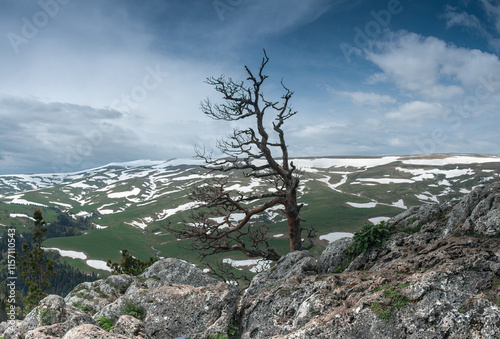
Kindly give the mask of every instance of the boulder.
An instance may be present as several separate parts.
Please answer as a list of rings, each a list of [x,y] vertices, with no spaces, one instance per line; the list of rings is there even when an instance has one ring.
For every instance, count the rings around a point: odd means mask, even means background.
[[[337,240],[329,244],[326,248],[322,253],[318,262],[318,273],[322,274],[327,273],[332,273],[336,268],[341,267],[346,265],[348,258],[347,251],[353,240],[351,237],[346,237]]]
[[[82,310],[90,315],[93,315],[103,309],[107,305],[124,295],[129,286],[137,282],[137,278],[123,274],[121,275],[112,275],[103,281],[103,279],[92,282],[87,282],[77,285],[65,298],[66,303],[74,306]]]
[[[298,251],[292,252],[283,257],[272,267],[268,270],[258,274],[253,278],[249,287],[246,292],[249,294],[254,294],[269,286],[277,285],[289,278],[295,276],[310,275],[317,274],[317,261],[310,255],[308,251],[304,250],[305,251]]]
[[[498,229],[498,224],[492,225],[490,223],[499,219],[495,219],[498,214],[498,201],[500,194],[500,183],[494,183],[489,185],[476,187],[468,194],[463,197],[452,209],[448,218],[445,230],[445,234],[453,232],[456,234],[463,234],[466,232],[477,232],[489,236],[494,235],[494,231]],[[476,224],[475,220],[479,217],[488,215],[490,213],[489,217],[483,219],[482,222],[487,222],[490,226],[484,225],[480,225],[475,229]],[[469,217],[473,217],[466,226],[466,222]]]
[[[211,334],[226,333],[236,311],[238,296],[238,290],[233,286],[223,283],[198,287],[173,284],[136,291],[129,293],[106,307],[94,316],[94,318],[104,317],[114,320],[122,318],[125,311],[124,304],[135,305],[143,310],[144,335],[148,338],[172,338],[184,335],[191,339],[200,338],[204,339]],[[133,327],[142,331],[140,323],[136,321],[134,325],[128,326],[121,324],[115,331],[120,333],[131,332],[123,329],[125,327],[129,328]],[[130,321],[130,318],[123,318],[121,322]]]
[[[85,324],[87,325],[82,325],[75,327],[65,334],[61,339],[129,339],[134,337],[129,337],[118,334],[111,333],[104,330],[97,326],[89,324]]]
[[[75,307],[68,305],[62,297],[55,295],[49,295],[40,302],[38,306],[33,309],[25,318],[22,325],[21,330],[26,333],[26,339],[31,339],[42,338],[46,339],[53,338],[60,338],[73,327],[83,324],[97,324],[91,317]]]
[[[169,284],[189,285],[195,287],[213,285],[217,285],[219,282],[191,264],[183,260],[172,258],[165,258],[154,263],[149,267],[148,267],[140,277],[140,279],[145,280],[145,285],[149,288],[157,287]]]
[[[144,323],[140,320],[132,316],[128,315],[121,315],[115,325],[114,329],[110,332],[117,334],[123,335],[129,338],[140,339],[145,339],[150,338],[146,333]]]

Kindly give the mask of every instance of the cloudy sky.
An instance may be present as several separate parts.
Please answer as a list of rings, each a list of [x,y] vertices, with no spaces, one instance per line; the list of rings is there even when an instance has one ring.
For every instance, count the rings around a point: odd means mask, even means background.
[[[285,129],[291,156],[383,155],[454,152],[459,153],[497,153],[500,119],[500,2],[496,0],[462,0],[446,1],[422,0],[175,0],[0,0],[0,174],[66,172],[103,165],[111,162],[150,159],[193,158],[195,145],[214,146],[217,139],[231,132],[234,126],[205,117],[200,110],[200,101],[208,97],[215,101],[220,99],[215,91],[203,81],[208,77],[223,74],[234,79],[245,79],[244,65],[255,70],[260,64],[264,48],[271,59],[265,71],[269,76],[264,92],[272,100],[281,96],[280,81],[295,92],[292,103],[298,114],[289,120]]]

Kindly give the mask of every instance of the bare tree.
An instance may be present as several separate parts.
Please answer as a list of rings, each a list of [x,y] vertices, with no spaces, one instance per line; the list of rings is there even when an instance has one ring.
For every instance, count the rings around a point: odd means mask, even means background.
[[[289,157],[283,126],[286,121],[297,113],[289,106],[293,93],[281,82],[284,93],[279,101],[268,101],[262,93],[262,85],[269,76],[262,74],[269,60],[266,51],[256,75],[245,65],[248,85],[244,81],[236,82],[223,76],[208,78],[206,82],[222,95],[224,102],[218,105],[207,99],[200,105],[204,114],[216,120],[235,122],[244,121],[245,129],[235,129],[226,139],[217,141],[217,147],[225,156],[221,158],[215,158],[203,149],[196,149],[197,156],[205,161],[205,167],[215,174],[241,172],[245,176],[272,184],[272,188],[264,193],[256,192],[246,194],[227,191],[228,175],[217,175],[208,183],[197,188],[191,193],[190,198],[198,203],[199,208],[192,211],[190,221],[185,223],[180,229],[174,229],[170,224],[169,229],[184,238],[194,238],[192,245],[194,249],[210,251],[206,255],[237,250],[251,257],[261,256],[271,260],[277,260],[281,257],[269,245],[266,239],[267,226],[250,223],[252,217],[278,205],[281,205],[288,224],[288,232],[290,252],[305,249],[302,243],[302,231],[308,231],[309,247],[312,247],[312,230],[305,230],[301,225],[300,211],[303,205],[297,202],[297,191],[300,181],[293,163]],[[243,218],[236,219],[231,217],[234,213],[243,214]]]

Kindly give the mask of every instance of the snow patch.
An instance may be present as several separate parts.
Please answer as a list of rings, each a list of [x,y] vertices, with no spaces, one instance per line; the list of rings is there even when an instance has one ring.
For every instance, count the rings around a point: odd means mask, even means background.
[[[400,199],[396,202],[391,204],[391,206],[392,206],[403,209],[408,209],[407,205],[406,207],[403,200],[404,199]]]
[[[322,235],[318,238],[321,240],[325,240],[329,242],[330,243],[342,238],[347,237],[353,237],[354,235],[353,233],[341,232],[333,232],[328,234]]]
[[[57,248],[45,248],[45,247],[42,249],[49,250],[53,250],[58,251],[61,256],[64,257],[68,257],[74,259],[80,259],[84,260],[87,259],[87,256],[82,252],[70,250],[64,250]]]
[[[112,199],[116,198],[126,198],[130,196],[134,196],[139,194],[141,192],[140,188],[134,188],[130,191],[118,192],[112,193],[108,193],[107,197]]]
[[[248,267],[253,266],[250,270],[250,271],[255,273],[259,273],[266,270],[270,268],[272,261],[263,259],[254,259],[240,260],[236,260],[228,258],[226,258],[222,260],[223,262],[241,270],[240,266],[241,267]]]
[[[195,202],[189,202],[172,209],[166,209],[161,212],[157,213],[157,221],[165,220],[167,218],[181,211],[185,211],[193,208],[199,205]]]
[[[89,266],[96,269],[103,270],[111,272],[112,271],[111,268],[108,267],[106,262],[101,260],[87,260],[86,263]]]
[[[346,202],[349,206],[357,208],[373,208],[377,206],[377,204],[376,202],[360,203]]]
[[[13,213],[12,212],[9,216],[12,218],[18,218],[16,217],[22,218],[26,218],[30,219],[34,221],[35,220],[34,218],[29,216],[25,214]]]
[[[376,217],[367,219],[372,223],[372,224],[377,225],[381,223],[383,220],[384,222],[389,220],[390,218],[391,217],[386,217],[380,216],[382,217]]]
[[[357,181],[362,182],[373,182],[381,184],[400,183],[413,183],[416,181],[408,179],[390,178],[358,178]]]

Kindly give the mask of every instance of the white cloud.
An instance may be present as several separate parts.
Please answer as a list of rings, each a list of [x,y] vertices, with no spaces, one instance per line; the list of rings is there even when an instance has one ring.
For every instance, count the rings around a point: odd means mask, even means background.
[[[500,32],[500,5],[494,5],[490,0],[481,0],[481,3],[486,14],[486,18],[490,20],[480,20],[476,15],[467,13],[466,11],[459,11],[459,8],[447,5],[445,9],[445,13],[441,16],[446,22],[447,28],[458,27],[464,27],[478,34],[482,38],[486,40],[490,46],[492,48],[496,51],[500,51],[500,40],[496,37],[498,32]],[[488,21],[492,22],[495,29],[492,31]]]
[[[395,99],[388,95],[381,95],[376,93],[370,92],[363,92],[359,91],[351,92],[343,91],[339,91],[335,93],[345,96],[350,97],[353,103],[361,105],[378,106],[384,104],[396,103],[396,99]]]
[[[476,15],[469,14],[465,11],[459,12],[457,8],[447,5],[445,9],[445,12],[442,16],[446,21],[447,28],[458,26],[463,26],[477,31],[484,35],[486,32],[481,22]]]
[[[389,112],[385,114],[386,118],[393,120],[409,122],[409,121],[420,122],[426,118],[439,118],[443,113],[442,105],[433,103],[418,101],[413,101],[402,105],[395,110]]]
[[[492,20],[494,21],[497,32],[500,32],[500,4],[493,4],[491,0],[480,0],[483,5],[485,10]]]
[[[481,77],[486,78],[493,73],[500,74],[500,62],[497,56],[492,54],[473,49],[460,48],[434,37],[424,37],[414,33],[401,32],[391,35],[389,40],[376,43],[377,48],[367,53],[367,58],[383,70],[383,76],[378,73],[370,78],[372,83],[384,80],[395,83],[403,93],[420,96],[427,100],[446,100],[459,99],[469,91],[473,91],[480,82]]]

